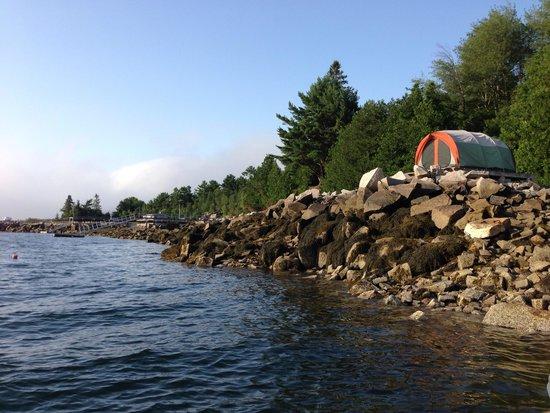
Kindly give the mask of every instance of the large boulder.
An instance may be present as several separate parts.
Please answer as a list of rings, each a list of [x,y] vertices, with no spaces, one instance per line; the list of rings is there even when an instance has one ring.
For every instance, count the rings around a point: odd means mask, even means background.
[[[316,202],[311,204],[308,208],[302,211],[302,219],[307,221],[312,219],[316,217],[326,210],[327,206],[328,205]]]
[[[391,279],[400,284],[406,284],[412,281],[413,277],[409,263],[402,263],[404,264],[397,265],[387,272],[387,276]]]
[[[285,203],[285,206],[282,212],[282,216],[288,218],[292,220],[296,219],[302,216],[302,211],[306,209],[307,207],[306,205],[300,202],[296,201],[292,201],[292,202]]]
[[[430,212],[434,209],[438,207],[444,206],[451,205],[451,198],[446,194],[442,194],[432,198],[428,199],[418,204],[411,206],[410,213],[411,216],[419,215],[420,214]]]
[[[458,170],[456,171],[452,171],[447,173],[439,178],[438,184],[443,188],[447,189],[455,187],[466,184],[468,180],[464,171],[462,170]]]
[[[472,238],[490,238],[500,234],[506,231],[510,226],[510,218],[491,218],[471,222],[467,223],[464,229],[464,233]]]
[[[367,188],[373,191],[377,191],[377,182],[385,177],[384,171],[380,168],[376,168],[364,174],[361,178],[359,184],[359,188]]]
[[[303,266],[307,269],[316,267],[318,263],[318,252],[319,248],[331,241],[333,228],[337,225],[338,222],[329,220],[326,214],[322,214],[312,220],[303,230],[300,234],[298,241],[297,248],[298,257]]]
[[[387,190],[382,190],[376,192],[370,196],[367,200],[364,205],[364,212],[367,213],[384,211],[389,209],[400,201],[401,197],[402,198],[400,194]]]
[[[350,212],[363,211],[364,204],[367,198],[373,194],[368,188],[359,188],[356,192],[347,197],[340,207],[341,211],[345,214],[349,214]]]
[[[483,324],[512,328],[527,332],[536,332],[534,331],[550,332],[550,311],[544,310],[538,310],[520,303],[499,303],[490,307],[483,320]]]
[[[464,208],[460,205],[447,205],[445,206],[437,207],[432,210],[431,218],[435,225],[440,229],[444,228],[458,220],[464,213]]]
[[[412,182],[410,183],[404,183],[392,186],[388,189],[391,191],[399,194],[405,198],[405,199],[409,199],[413,198],[417,195],[419,186],[417,182]]]
[[[296,196],[296,201],[300,202],[303,204],[308,205],[312,202],[320,197],[320,190],[317,188],[311,188]]]
[[[270,267],[278,256],[282,255],[285,249],[285,243],[281,240],[273,240],[263,243],[260,252],[260,258],[263,266],[267,268]]]
[[[496,194],[502,189],[502,185],[493,180],[494,179],[480,177],[476,183],[475,190],[478,194],[480,198],[488,198],[492,195]]]
[[[274,274],[285,274],[291,272],[297,272],[300,268],[298,259],[288,256],[279,256],[274,262],[272,266],[272,270]]]
[[[530,198],[523,201],[523,203],[518,206],[514,208],[514,211],[519,212],[527,212],[538,211],[542,210],[542,201],[539,199],[534,198]]]

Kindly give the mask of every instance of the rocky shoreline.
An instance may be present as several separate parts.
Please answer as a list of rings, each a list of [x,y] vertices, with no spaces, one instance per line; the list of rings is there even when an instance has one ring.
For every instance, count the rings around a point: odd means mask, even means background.
[[[420,319],[425,311],[456,311],[484,316],[484,323],[520,329],[525,332],[540,331],[550,332],[550,188],[542,188],[530,181],[518,182],[477,177],[463,171],[450,171],[438,177],[400,173],[388,177],[378,168],[364,175],[357,190],[323,193],[314,187],[298,195],[292,194],[264,210],[234,217],[216,217],[188,222],[183,227],[170,230],[158,228],[141,229],[124,227],[99,230],[96,235],[127,239],[138,239],[167,245],[161,256],[167,260],[208,267],[263,268],[277,274],[305,274],[311,278],[320,278],[346,283],[350,294],[366,300],[379,300],[385,305],[404,305],[414,307],[413,319]]]
[[[386,178],[379,168],[364,175],[357,190],[326,194],[314,188],[279,201],[265,210],[228,218],[214,218],[190,222],[176,230],[122,228],[102,231],[98,234],[120,238],[143,239],[168,245],[162,256],[167,260],[208,267],[264,268],[276,274],[305,273],[311,277],[345,282],[351,294],[365,300],[379,300],[386,305],[408,305],[418,310],[411,317],[418,320],[426,309],[456,311],[484,316],[484,323],[516,328],[525,331],[550,331],[550,244],[550,189],[540,187],[531,181],[521,182],[475,177],[462,171],[451,171],[437,178],[400,173]]]

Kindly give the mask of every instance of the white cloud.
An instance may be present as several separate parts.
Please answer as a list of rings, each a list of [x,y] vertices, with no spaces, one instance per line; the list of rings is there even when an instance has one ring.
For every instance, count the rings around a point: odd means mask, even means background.
[[[26,148],[13,145],[9,148],[0,152],[0,216],[10,216],[19,218],[34,217],[52,217],[58,210],[69,192],[75,199],[85,200],[97,193],[101,196],[105,210],[113,210],[119,200],[127,196],[133,195],[148,200],[160,192],[172,190],[175,186],[190,185],[194,187],[203,180],[215,179],[220,180],[229,173],[239,175],[248,165],[257,165],[267,153],[273,153],[278,140],[274,137],[263,138],[233,140],[230,149],[218,147],[208,155],[199,155],[197,150],[190,148],[183,154],[173,155],[121,166],[113,170],[106,169],[102,164],[101,159],[82,159],[82,155],[76,147],[66,147],[50,153],[29,152]]]

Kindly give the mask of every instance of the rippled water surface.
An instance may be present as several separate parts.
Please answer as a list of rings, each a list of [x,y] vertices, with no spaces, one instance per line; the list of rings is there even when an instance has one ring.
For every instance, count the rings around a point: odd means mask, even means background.
[[[430,314],[419,323],[408,320],[411,308],[386,308],[346,296],[340,284],[327,284],[295,277],[276,277],[261,272],[188,268],[159,260],[160,245],[100,238],[64,239],[45,234],[0,234],[0,411],[244,411],[400,411],[484,409],[488,411],[550,409],[546,386],[550,369],[550,336],[537,335],[524,338],[511,331],[487,327],[451,314]],[[21,259],[14,261],[8,257],[11,251],[18,251]]]

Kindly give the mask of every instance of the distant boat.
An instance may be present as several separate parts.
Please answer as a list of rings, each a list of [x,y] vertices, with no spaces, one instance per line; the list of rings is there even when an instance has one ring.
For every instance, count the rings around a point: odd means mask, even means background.
[[[54,233],[54,237],[61,237],[78,238],[82,238],[86,236],[84,234],[74,233]]]

